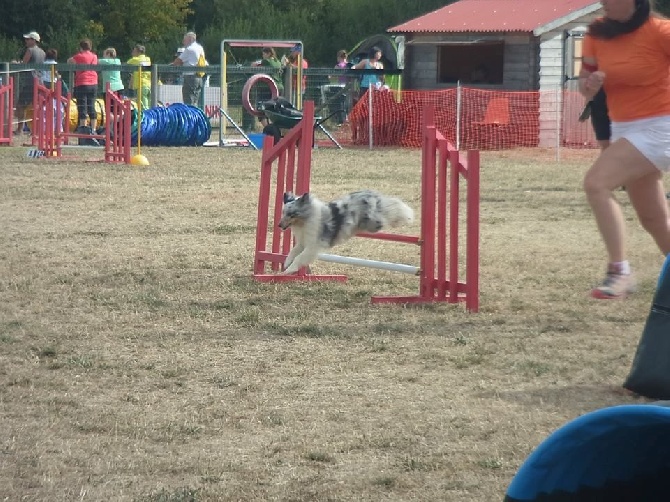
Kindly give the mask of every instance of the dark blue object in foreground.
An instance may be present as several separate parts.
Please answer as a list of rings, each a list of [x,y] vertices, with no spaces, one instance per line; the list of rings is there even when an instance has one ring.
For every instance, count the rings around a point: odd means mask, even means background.
[[[668,483],[670,473],[670,409],[667,400],[651,404],[617,406],[595,411],[573,420],[553,433],[531,453],[510,483],[504,502],[593,502],[597,501],[618,502],[641,502],[670,501],[670,491]]]

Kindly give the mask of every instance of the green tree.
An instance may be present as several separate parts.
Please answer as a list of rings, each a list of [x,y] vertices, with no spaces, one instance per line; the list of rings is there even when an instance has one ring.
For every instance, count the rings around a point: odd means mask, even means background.
[[[41,35],[43,47],[55,47],[62,53],[67,53],[75,48],[63,44],[64,39],[69,38],[75,40],[84,35],[91,18],[90,14],[95,8],[95,2],[91,0],[64,0],[57,2],[46,2],[38,0],[3,0],[0,17],[0,36],[7,41],[3,46],[3,51],[12,51],[12,54],[3,54],[3,60],[14,59],[24,46],[22,36],[29,31],[35,30]]]
[[[655,10],[661,13],[666,16],[670,16],[670,0],[654,0],[654,4]]]
[[[184,25],[187,18],[192,12],[191,8],[192,0],[107,0],[98,6],[97,18],[104,28],[103,38],[106,44],[114,45],[120,53],[129,54],[133,44],[140,43],[149,47],[160,45],[174,45],[181,40],[184,30]],[[174,53],[175,46],[169,51]]]

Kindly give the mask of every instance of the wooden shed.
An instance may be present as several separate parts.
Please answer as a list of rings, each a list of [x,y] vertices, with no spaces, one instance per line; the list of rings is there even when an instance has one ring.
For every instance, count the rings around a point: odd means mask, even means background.
[[[581,62],[581,45],[587,25],[595,18],[603,14],[600,1],[586,0],[461,0],[429,13],[388,29],[388,33],[405,36],[404,88],[422,90],[444,89],[458,85],[485,89],[515,91],[538,91],[539,146],[549,146],[557,143],[557,124],[563,120],[563,90],[576,90],[574,77],[578,74]]]

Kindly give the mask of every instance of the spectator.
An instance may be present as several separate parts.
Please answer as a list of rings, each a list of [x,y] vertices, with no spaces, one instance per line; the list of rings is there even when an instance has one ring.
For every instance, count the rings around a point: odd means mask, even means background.
[[[339,50],[337,53],[337,63],[334,68],[341,70],[342,74],[336,77],[335,82],[343,87],[340,91],[339,89],[334,99],[334,106],[338,108],[339,110],[335,117],[337,124],[340,125],[345,122],[349,107],[348,96],[346,88],[347,80],[347,76],[343,74],[344,70],[348,69],[351,65],[348,61],[348,55],[346,50]]]
[[[190,67],[206,66],[207,64],[203,47],[197,41],[196,33],[192,32],[187,32],[183,38],[184,50],[170,65]],[[201,72],[187,72],[183,74],[182,94],[183,102],[194,106],[199,105],[203,87],[203,77],[205,75]]]
[[[19,120],[17,134],[22,133],[22,127],[25,122],[25,115],[26,107],[32,106],[33,100],[34,77],[41,78],[41,71],[34,71],[23,75],[22,73],[18,87],[17,117]],[[22,57],[19,62],[26,64],[40,64],[45,62],[45,52],[37,45],[40,41],[40,36],[35,30],[23,35],[26,46]]]
[[[375,46],[369,52],[368,58],[363,59],[352,67],[353,69],[372,70],[380,70],[384,68],[382,61],[381,63],[382,52],[380,48]],[[378,75],[377,73],[366,71],[360,81],[360,88],[358,98],[359,99],[367,92],[370,87],[374,87],[379,88],[383,83],[383,75]]]
[[[59,74],[55,67],[57,63],[58,52],[56,48],[51,48],[46,51],[46,57],[44,64],[52,65],[51,69],[44,70],[42,73],[42,81],[44,86],[50,89],[54,86],[59,79],[61,80],[61,92],[63,96],[67,95],[69,91],[68,87]]]
[[[273,80],[277,86],[279,95],[282,95],[284,91],[284,86],[282,80],[282,75],[283,71],[281,62],[277,58],[274,48],[270,47],[264,47],[262,50],[262,58],[258,64],[260,66],[269,68],[268,74]],[[271,99],[271,95],[269,89],[263,88],[257,90],[256,101],[265,101]],[[269,124],[269,120],[263,115],[259,116],[259,121],[264,127]]]
[[[107,70],[101,72],[102,80],[102,89],[105,94],[107,90],[107,84],[109,84],[110,93],[111,92],[122,98],[123,96],[124,85],[121,76],[121,71],[117,69],[118,70]],[[110,47],[103,51],[103,58],[99,59],[99,64],[108,65],[121,65],[121,61],[117,56],[116,48]]]
[[[284,88],[282,80],[282,67],[281,63],[278,59],[274,48],[270,47],[264,47],[262,50],[262,57],[259,66],[270,68],[268,72],[276,84],[280,95],[283,94]]]
[[[667,55],[670,50],[670,22],[651,14],[650,0],[622,0],[605,3],[605,17],[597,19],[590,24],[584,41],[582,68],[580,72],[580,92],[591,101],[602,88],[606,92],[612,131],[610,145],[601,151],[596,161],[584,176],[584,188],[608,255],[607,273],[603,282],[591,291],[591,295],[598,299],[611,299],[622,298],[635,291],[635,283],[625,249],[625,220],[612,192],[623,185],[644,229],[653,237],[664,256],[670,254],[670,217],[661,175],[670,169],[670,83],[668,79]]]
[[[297,100],[298,80],[298,69],[299,61],[301,61],[300,66],[302,70],[302,80],[301,97],[304,97],[307,87],[307,78],[304,72],[304,70],[308,69],[309,65],[308,61],[303,56],[303,46],[300,44],[296,44],[291,49],[288,58],[283,58],[282,64],[291,67],[292,71],[291,90],[293,95],[291,101],[295,104]]]
[[[346,50],[339,50],[337,53],[337,63],[334,68],[345,70],[352,66],[348,61],[348,55]],[[347,81],[347,75],[342,74],[337,77],[337,83],[344,85],[346,85]]]
[[[171,83],[178,85],[183,85],[183,78],[181,74],[182,73],[176,74],[177,73],[170,75],[170,79]],[[176,58],[180,57],[180,55],[184,52],[185,48],[183,47],[179,47],[176,51],[173,57]]]
[[[136,43],[131,52],[132,57],[127,62],[127,64],[141,66],[143,69],[140,76],[140,71],[133,72],[130,83],[130,88],[134,90],[135,96],[140,98],[142,111],[150,108],[151,80],[151,71],[150,73],[151,59],[145,53],[145,46]]]
[[[98,83],[98,75],[96,71],[91,69],[79,70],[75,72],[73,95],[76,100],[79,126],[79,132],[83,132],[94,133],[97,129],[97,117],[95,105]],[[97,55],[92,52],[92,42],[88,39],[82,39],[79,44],[79,52],[71,57],[66,61],[70,64],[87,65],[97,65],[98,61]],[[88,120],[90,120],[90,129],[86,129]]]

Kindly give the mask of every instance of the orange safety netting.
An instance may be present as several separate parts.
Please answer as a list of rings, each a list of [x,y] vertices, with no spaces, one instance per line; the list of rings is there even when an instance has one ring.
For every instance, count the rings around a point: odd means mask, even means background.
[[[523,147],[561,147],[596,148],[597,144],[589,121],[579,122],[578,118],[584,106],[584,98],[574,91],[522,92],[498,91],[464,88],[438,91],[411,91],[373,90],[370,110],[370,97],[367,93],[358,101],[349,114],[350,138],[337,136],[345,142],[367,146],[370,142],[370,116],[372,125],[372,145],[380,146],[420,147],[422,143],[421,132],[423,110],[430,104],[435,106],[435,118],[438,130],[460,149],[495,150]]]

